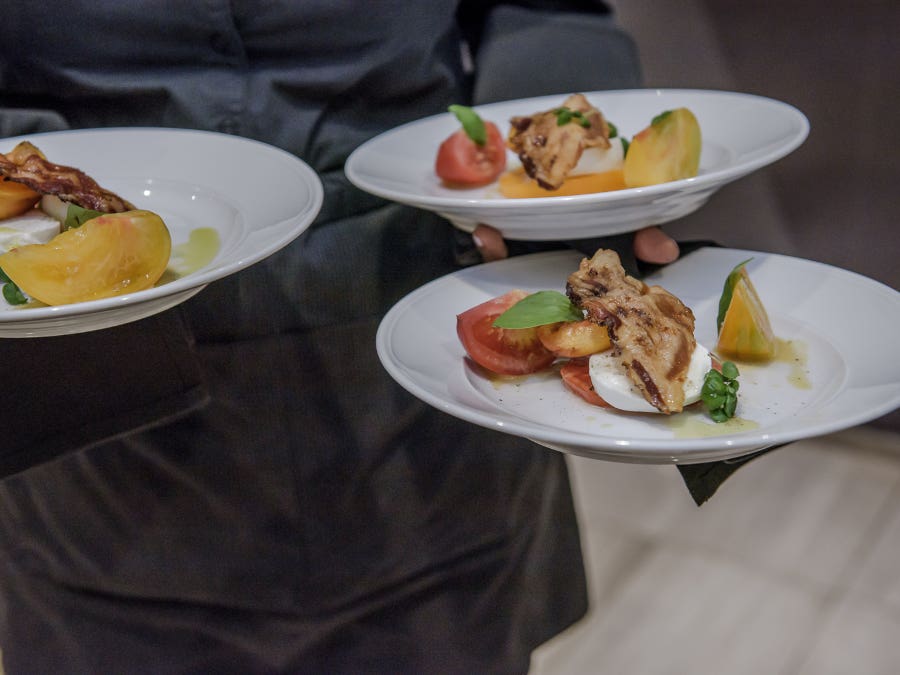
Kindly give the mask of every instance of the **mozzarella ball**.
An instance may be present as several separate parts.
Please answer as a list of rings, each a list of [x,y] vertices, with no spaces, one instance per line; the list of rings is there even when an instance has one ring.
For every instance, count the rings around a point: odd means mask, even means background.
[[[568,176],[572,177],[585,174],[600,173],[622,168],[624,160],[624,152],[622,143],[620,138],[616,137],[610,140],[611,147],[607,149],[593,147],[585,149],[575,167],[569,172]]]
[[[623,411],[657,413],[661,412],[646,400],[628,376],[618,356],[613,356],[613,350],[609,350],[591,356],[589,360],[589,370],[592,383],[597,394],[613,407]],[[711,369],[711,358],[707,349],[697,343],[690,362],[684,384],[685,396],[684,406],[699,401],[705,374]]]
[[[31,209],[25,214],[0,221],[0,252],[5,252],[13,248],[31,244],[44,244],[60,233],[60,223],[54,218],[44,213],[39,209]]]

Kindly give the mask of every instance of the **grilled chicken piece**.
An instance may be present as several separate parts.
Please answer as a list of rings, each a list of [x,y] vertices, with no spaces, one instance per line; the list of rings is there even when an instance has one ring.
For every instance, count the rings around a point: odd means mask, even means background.
[[[519,116],[511,118],[511,127],[507,141],[509,146],[518,156],[526,173],[546,190],[557,190],[578,162],[584,149],[592,147],[610,148],[609,127],[601,112],[592,106],[582,94],[573,94],[567,98],[561,107],[527,116]]]
[[[589,319],[606,326],[612,343],[628,376],[649,403],[665,414],[681,412],[684,404],[684,384],[689,364],[696,345],[694,334],[694,314],[678,298],[659,286],[649,286],[625,273],[618,256],[614,251],[601,249],[590,259],[583,259],[578,270],[568,277],[567,294],[574,303],[586,311]]]
[[[117,195],[99,186],[97,182],[76,168],[59,165],[49,162],[35,146],[26,142],[22,142],[6,155],[0,154],[0,175],[2,179],[20,183],[41,194],[54,195],[66,202],[72,202],[81,207],[104,213],[113,213],[134,210],[134,206]]]

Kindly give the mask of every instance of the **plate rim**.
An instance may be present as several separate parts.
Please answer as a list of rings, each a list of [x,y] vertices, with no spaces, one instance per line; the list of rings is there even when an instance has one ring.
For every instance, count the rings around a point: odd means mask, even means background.
[[[528,439],[552,449],[610,461],[655,464],[689,464],[732,459],[765,448],[831,433],[869,422],[900,407],[900,391],[880,404],[847,416],[816,424],[814,433],[810,433],[807,427],[745,434],[733,439],[727,436],[642,440],[615,438],[613,434],[593,436],[583,432],[561,432],[541,424],[524,424],[532,433],[519,433],[508,428],[507,423],[513,418],[522,419],[512,413],[504,417],[486,412],[474,410],[468,405],[438,396],[405,375],[402,367],[391,359],[390,343],[391,331],[407,305],[439,288],[450,277],[464,276],[474,268],[464,268],[433,280],[410,293],[395,304],[382,319],[376,334],[376,352],[384,368],[396,382],[414,396],[438,409],[471,423]],[[699,251],[715,251],[723,255],[738,253],[759,258],[775,258],[794,261],[850,276],[880,292],[900,300],[900,292],[881,282],[856,272],[818,261],[776,253],[714,246],[705,247],[684,256],[679,262],[686,260]],[[572,250],[541,252],[485,264],[497,269],[505,265],[525,265],[538,258],[559,258],[561,262],[585,256]],[[838,395],[844,388],[843,384],[831,397]]]

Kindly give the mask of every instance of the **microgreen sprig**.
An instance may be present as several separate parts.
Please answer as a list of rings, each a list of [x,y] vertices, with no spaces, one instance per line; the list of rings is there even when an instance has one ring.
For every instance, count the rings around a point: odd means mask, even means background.
[[[1,268],[0,270],[0,284],[2,284],[2,294],[7,303],[11,305],[19,305],[27,303],[28,299],[21,290],[6,274]]]
[[[701,398],[707,408],[711,418],[718,423],[724,422],[733,417],[736,411],[739,373],[737,366],[729,361],[722,363],[721,372],[712,368],[705,376],[701,391]]]
[[[557,126],[563,126],[571,121],[575,121],[581,126],[588,129],[591,125],[591,122],[586,118],[582,112],[576,110],[572,110],[567,107],[561,107],[554,111],[557,117]]]

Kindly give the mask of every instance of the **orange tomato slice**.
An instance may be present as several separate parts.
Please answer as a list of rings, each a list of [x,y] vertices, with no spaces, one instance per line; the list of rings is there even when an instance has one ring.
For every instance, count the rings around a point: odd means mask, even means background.
[[[38,202],[41,196],[39,193],[24,185],[13,181],[5,180],[0,180],[0,220],[17,216],[24,213]],[[35,154],[43,158],[43,153],[31,143],[25,141],[17,144],[13,150],[4,155],[8,160],[16,164],[23,162],[28,156]]]
[[[41,195],[22,184],[10,181],[0,181],[0,220],[9,218],[24,214],[27,211],[35,206]]]
[[[88,221],[78,228],[63,232],[45,244],[35,244],[19,247],[0,255],[0,268],[29,296],[48,305],[62,305],[121,295],[151,288],[166,270],[171,252],[171,236],[160,216],[148,211],[136,210],[123,213],[106,214]]]

